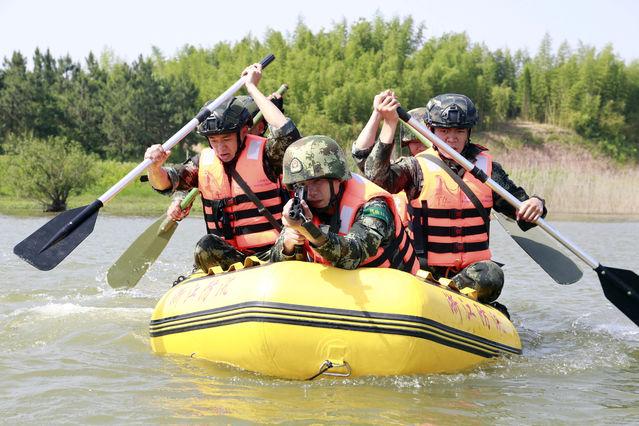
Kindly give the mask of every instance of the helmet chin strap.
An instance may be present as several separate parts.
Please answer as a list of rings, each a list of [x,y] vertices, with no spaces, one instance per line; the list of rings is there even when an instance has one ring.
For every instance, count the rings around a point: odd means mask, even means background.
[[[243,125],[242,128],[241,128],[236,131],[236,135],[237,149],[233,159],[229,162],[234,165],[237,161],[245,145],[245,137],[243,140],[241,137],[241,132],[244,127]],[[248,136],[248,131],[247,134]]]
[[[241,129],[238,129],[236,133],[237,141],[237,149],[234,158],[235,161],[237,159],[241,151],[243,150],[244,146],[244,141],[241,137]]]

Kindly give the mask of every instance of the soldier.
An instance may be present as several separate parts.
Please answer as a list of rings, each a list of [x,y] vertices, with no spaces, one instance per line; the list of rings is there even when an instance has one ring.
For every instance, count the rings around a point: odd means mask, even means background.
[[[255,64],[246,68],[242,75],[247,75],[245,86],[257,106],[262,112],[271,129],[269,140],[248,133],[253,118],[245,105],[245,99],[234,98],[214,111],[211,116],[198,126],[198,133],[206,137],[210,147],[177,168],[165,168],[161,167],[170,154],[159,145],[152,145],[144,156],[154,162],[149,168],[149,180],[154,188],[164,194],[172,194],[178,191],[187,191],[197,186],[202,196],[207,234],[198,241],[195,250],[195,265],[206,272],[212,267],[218,265],[225,269],[233,263],[243,261],[246,256],[254,254],[265,259],[269,257],[268,251],[279,234],[280,225],[280,213],[287,195],[279,180],[283,155],[287,147],[301,136],[296,127],[283,113],[260,92],[257,86],[261,77],[261,64]],[[168,214],[174,220],[181,220],[189,212],[179,209],[180,193],[169,209]]]
[[[249,134],[255,135],[263,137],[268,129],[268,125],[262,113],[260,121],[255,122],[256,117],[260,111],[254,100],[249,96],[240,95],[235,98],[237,103],[245,107],[251,115],[252,125],[249,130]],[[175,221],[179,221],[188,215],[190,211],[190,206],[183,210],[181,209],[180,204],[187,195],[189,191],[180,190],[176,190],[172,197],[172,202],[167,211],[167,216]],[[283,101],[283,96],[276,92],[267,97],[280,111],[284,112]],[[196,147],[192,148],[198,155],[205,147],[199,143]],[[193,162],[193,159],[188,160]]]
[[[382,120],[381,111],[386,109],[391,105],[398,104],[393,90],[385,90],[374,97],[373,107],[373,111],[369,120],[352,145],[352,156],[358,168],[362,173],[366,174],[364,168],[368,157],[375,144],[375,138]],[[408,148],[411,155],[415,155],[425,150],[426,146],[414,136],[406,127],[406,125],[402,125],[400,131],[401,149]],[[409,227],[409,218],[407,209],[408,201],[405,191],[401,191],[395,194],[392,194],[405,226]],[[415,108],[409,112],[413,117],[421,121],[424,119],[426,108]],[[385,129],[392,139],[396,129],[385,125]]]
[[[388,131],[382,130],[378,141],[365,161],[365,175],[393,194],[405,189],[409,202],[409,218],[415,246],[422,268],[430,271],[437,277],[450,277],[460,288],[471,287],[477,290],[478,300],[487,303],[494,302],[502,291],[504,279],[503,271],[491,258],[489,247],[489,213],[492,208],[520,221],[522,228],[535,226],[525,222],[533,222],[546,213],[543,199],[537,196],[529,197],[523,189],[512,182],[499,163],[493,161],[486,148],[470,142],[470,133],[478,118],[475,106],[467,96],[456,94],[443,94],[432,99],[427,103],[425,120],[431,131],[463,156],[486,172],[497,183],[523,202],[518,211],[446,155],[436,150],[428,150],[413,157],[402,157],[394,163],[390,162],[394,131],[398,121],[396,98],[380,107],[380,114]]]
[[[284,207],[282,219],[284,226],[282,233],[271,251],[271,261],[295,260],[295,247],[303,245],[307,254],[313,261],[345,269],[354,269],[360,267],[389,267],[409,272],[416,273],[419,268],[412,246],[389,193],[359,175],[353,175],[348,171],[343,153],[337,142],[327,136],[316,135],[303,138],[291,145],[285,152],[283,182],[290,189],[302,184],[307,190],[307,199],[301,202],[303,216],[298,219],[290,218],[290,212],[294,200],[289,200]]]

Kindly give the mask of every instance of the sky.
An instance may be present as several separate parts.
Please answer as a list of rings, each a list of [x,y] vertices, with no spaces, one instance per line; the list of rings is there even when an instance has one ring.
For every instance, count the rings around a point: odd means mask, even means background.
[[[36,47],[49,48],[55,57],[69,54],[75,61],[83,61],[91,50],[97,54],[108,48],[120,59],[131,62],[141,54],[150,55],[152,46],[158,46],[166,57],[172,57],[186,43],[197,47],[211,47],[221,41],[237,41],[249,33],[262,40],[268,28],[291,34],[300,19],[315,32],[323,28],[328,29],[344,18],[351,24],[359,18],[372,19],[377,12],[386,18],[412,16],[415,22],[425,24],[425,38],[438,37],[447,32],[466,32],[472,42],[485,43],[492,51],[499,48],[526,49],[531,55],[536,52],[545,33],[551,35],[554,50],[565,40],[575,49],[580,42],[600,49],[610,42],[616,54],[627,63],[639,59],[639,1],[619,0],[605,4],[600,0],[534,0],[479,0],[418,1],[394,0],[390,1],[326,0],[312,2],[285,0],[241,1],[143,0],[0,0],[0,58],[8,57],[17,49],[30,58]]]

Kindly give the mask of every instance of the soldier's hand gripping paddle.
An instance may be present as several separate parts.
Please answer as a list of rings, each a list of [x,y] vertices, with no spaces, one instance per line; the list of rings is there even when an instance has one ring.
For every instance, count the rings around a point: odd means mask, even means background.
[[[608,267],[604,266],[562,235],[543,219],[539,218],[535,221],[537,225],[592,268],[598,275],[605,297],[638,326],[639,324],[639,276],[632,271]],[[398,110],[399,117],[418,131],[441,150],[479,180],[484,183],[518,210],[522,203],[493,180],[484,172],[458,153],[416,119],[411,117],[401,106]]]
[[[99,209],[117,194],[147,168],[151,164],[152,160],[146,159],[95,201],[88,205],[64,212],[57,216],[14,247],[14,253],[35,267],[41,270],[49,270],[55,267],[75,249],[93,230]],[[226,101],[238,90],[244,85],[246,77],[244,75],[215,100],[201,109],[196,116],[192,119],[162,145],[165,150],[169,150],[190,133],[216,109]],[[269,54],[259,62],[264,69],[275,59],[274,55]]]

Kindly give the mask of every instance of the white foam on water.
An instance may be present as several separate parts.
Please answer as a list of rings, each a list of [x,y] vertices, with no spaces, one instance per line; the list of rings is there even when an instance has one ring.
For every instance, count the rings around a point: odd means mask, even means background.
[[[625,341],[639,342],[639,328],[633,324],[609,323],[604,323],[593,327],[593,331],[600,333],[605,333]]]
[[[150,308],[135,308],[113,307],[100,307],[84,306],[71,303],[49,303],[49,304],[33,307],[17,309],[11,314],[14,316],[25,314],[35,314],[50,318],[56,318],[80,314],[106,314],[111,315],[116,314],[119,316],[130,316],[136,318],[143,314],[150,316],[153,310]]]

